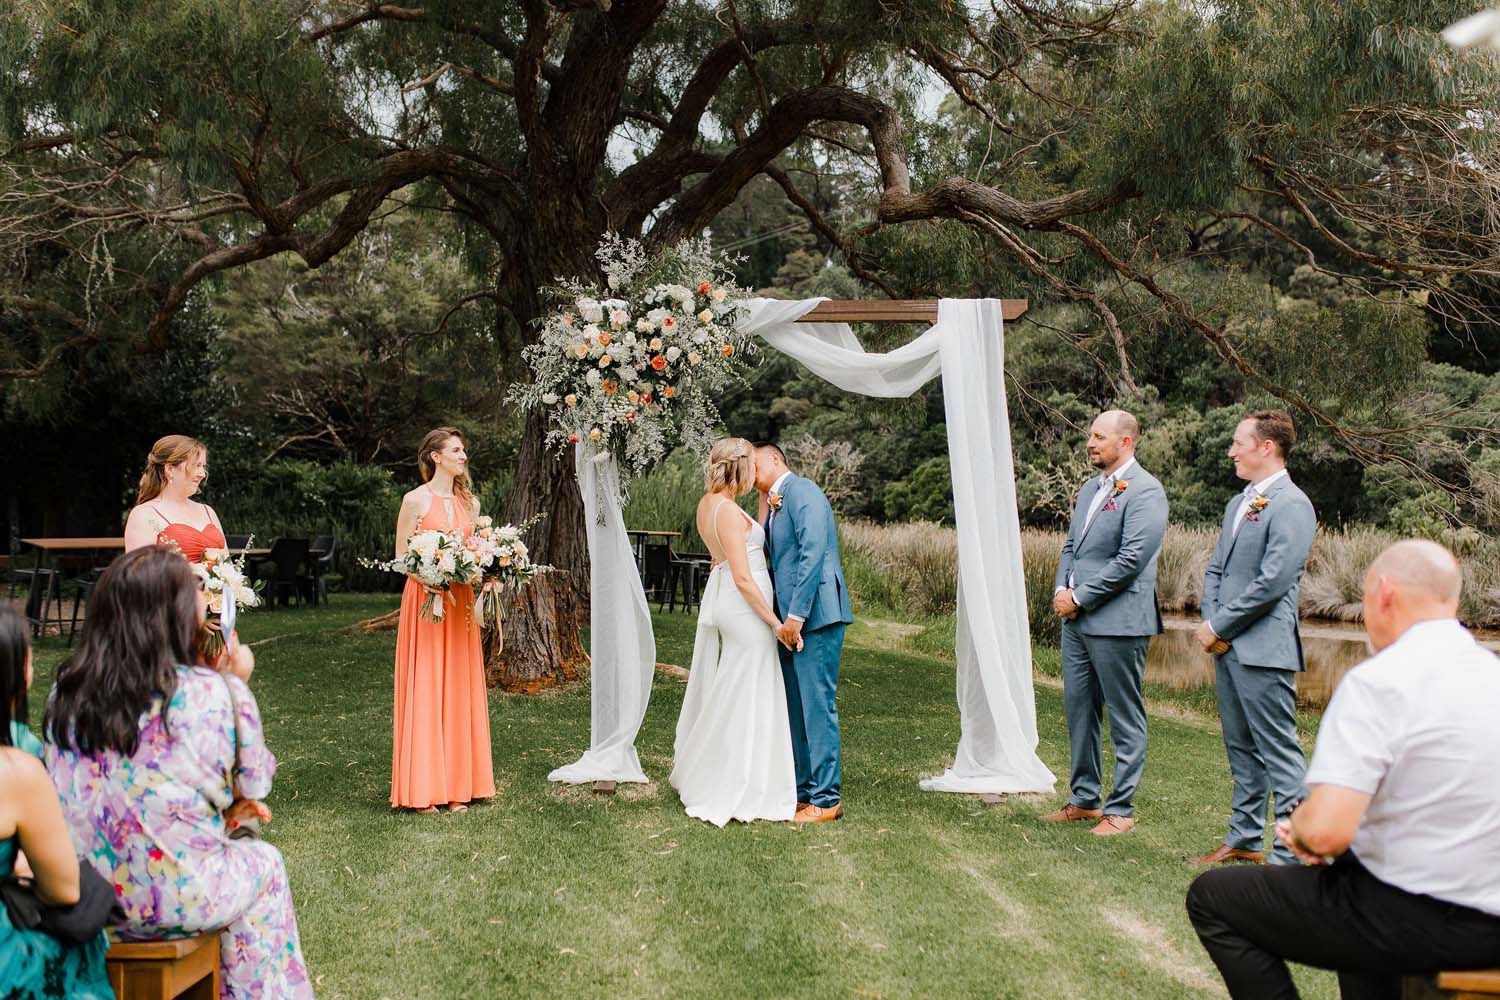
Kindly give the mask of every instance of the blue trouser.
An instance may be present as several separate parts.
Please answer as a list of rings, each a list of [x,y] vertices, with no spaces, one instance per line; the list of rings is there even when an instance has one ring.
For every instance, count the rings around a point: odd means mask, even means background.
[[[778,644],[789,714],[797,789],[797,800],[825,808],[841,802],[840,732],[836,702],[836,693],[845,625],[838,622],[803,634],[803,649],[795,654]]]
[[[1269,795],[1273,795],[1276,818],[1288,816],[1301,795],[1307,765],[1297,738],[1295,707],[1295,670],[1241,664],[1233,648],[1216,659],[1216,687],[1218,708],[1233,784],[1233,798],[1226,842],[1229,847],[1258,851],[1262,848]],[[1271,855],[1271,863],[1297,864],[1291,850],[1277,840]]]
[[[1147,744],[1147,723],[1143,692],[1143,675],[1149,636],[1095,636],[1082,634],[1071,622],[1064,622],[1061,643],[1064,685],[1064,706],[1069,735],[1071,764],[1070,803],[1084,809],[1101,807],[1101,732],[1103,709],[1108,708],[1111,739],[1116,758],[1112,790],[1102,807],[1106,814],[1133,817],[1132,799],[1143,773]]]

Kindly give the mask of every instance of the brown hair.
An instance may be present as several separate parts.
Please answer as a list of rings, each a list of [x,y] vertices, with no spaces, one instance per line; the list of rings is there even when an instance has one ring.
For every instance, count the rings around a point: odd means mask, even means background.
[[[467,447],[466,439],[462,431],[454,427],[439,427],[429,432],[423,439],[418,450],[417,461],[422,480],[425,484],[430,481],[436,470],[435,464],[430,457],[433,452],[440,452],[449,440],[456,437]],[[473,498],[471,483],[467,473],[455,477],[453,487],[455,496],[467,505],[472,506]]]
[[[720,492],[728,488],[736,495],[747,491],[754,482],[755,471],[752,444],[743,438],[724,438],[714,444],[705,463],[704,472],[705,486],[708,492]]]
[[[1269,440],[1275,443],[1283,460],[1288,459],[1296,440],[1296,433],[1291,417],[1287,412],[1276,409],[1263,409],[1251,411],[1242,419],[1254,421],[1254,434],[1262,441]]]
[[[130,757],[138,747],[140,718],[159,698],[164,719],[178,682],[177,668],[196,664],[198,578],[188,561],[164,546],[144,546],[117,557],[101,575],[89,599],[79,648],[59,667],[51,698],[44,712],[44,730],[50,742],[86,755],[113,750]]]
[[[156,441],[147,456],[146,468],[139,482],[136,506],[144,504],[159,497],[167,481],[165,471],[167,467],[188,461],[198,454],[206,457],[207,449],[200,441],[187,436],[174,434],[163,437]]]

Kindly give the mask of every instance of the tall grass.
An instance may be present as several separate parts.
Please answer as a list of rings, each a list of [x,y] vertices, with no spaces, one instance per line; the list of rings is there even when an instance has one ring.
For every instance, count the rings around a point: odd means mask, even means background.
[[[840,525],[846,578],[857,606],[917,618],[950,616],[955,612],[957,540],[955,529],[926,522],[887,525],[851,520]],[[1301,592],[1302,616],[1352,622],[1360,621],[1364,573],[1375,557],[1398,537],[1371,528],[1319,531],[1309,558]],[[1158,562],[1158,598],[1165,612],[1191,614],[1201,607],[1203,573],[1218,536],[1210,529],[1170,526]],[[1459,616],[1472,627],[1500,628],[1500,541],[1466,536],[1445,540],[1462,561],[1466,581]],[[1046,643],[1058,641],[1059,624],[1052,610],[1052,596],[1059,555],[1065,536],[1058,531],[1028,530],[1022,531],[1022,557],[1033,640]]]

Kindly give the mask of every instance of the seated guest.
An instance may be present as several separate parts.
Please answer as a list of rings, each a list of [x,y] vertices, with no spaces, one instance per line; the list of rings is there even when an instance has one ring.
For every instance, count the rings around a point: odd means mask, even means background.
[[[257,839],[227,839],[230,832],[250,820],[271,818],[261,799],[269,794],[276,761],[264,743],[256,702],[247,685],[254,663],[247,647],[236,646],[223,673],[193,664],[195,634],[205,616],[206,602],[190,564],[165,547],[150,546],[125,553],[103,573],[90,600],[80,648],[60,667],[46,716],[46,760],[75,842],[116,890],[127,918],[117,932],[126,939],[174,938],[221,930],[222,997],[311,999],[283,858],[273,846]]]
[[[1211,871],[1196,879],[1187,896],[1188,915],[1234,998],[1296,998],[1287,961],[1335,970],[1343,998],[1400,998],[1402,975],[1500,965],[1500,834],[1500,659],[1481,647],[1456,619],[1462,574],[1454,558],[1435,542],[1405,541],[1388,548],[1371,566],[1364,582],[1364,620],[1375,654],[1343,678],[1323,718],[1307,782],[1312,792],[1278,828],[1278,835],[1308,867],[1244,867]]]
[[[79,864],[73,851],[57,795],[38,757],[41,746],[27,728],[27,692],[31,679],[31,658],[24,618],[9,606],[0,606],[0,879],[14,874],[31,877],[35,894],[43,905],[70,905],[78,901],[80,891]],[[4,906],[0,906],[0,990],[8,1000],[75,1000],[103,1000],[114,997],[104,965],[107,940],[102,933],[87,945],[70,945],[42,931],[14,927]]]

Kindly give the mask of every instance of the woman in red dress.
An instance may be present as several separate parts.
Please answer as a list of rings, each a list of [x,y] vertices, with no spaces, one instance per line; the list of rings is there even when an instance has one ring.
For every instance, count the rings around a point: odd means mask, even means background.
[[[207,475],[206,447],[195,439],[181,435],[170,435],[157,440],[148,456],[147,467],[140,481],[136,505],[130,512],[125,527],[125,551],[156,544],[173,544],[191,563],[201,562],[206,549],[226,549],[227,541],[217,516],[210,506],[192,500]]]
[[[449,593],[447,609],[441,621],[424,620],[418,612],[428,593],[420,582],[410,576],[405,584],[399,616],[395,658],[394,724],[391,806],[429,813],[444,804],[452,812],[466,811],[468,802],[495,795],[486,686],[479,625],[473,613],[474,596],[470,586],[454,585]],[[419,448],[418,463],[424,484],[405,494],[398,517],[395,556],[402,558],[411,535],[418,530],[441,530],[466,538],[477,520],[480,505],[470,490],[464,438],[458,429],[444,426],[427,434]]]

